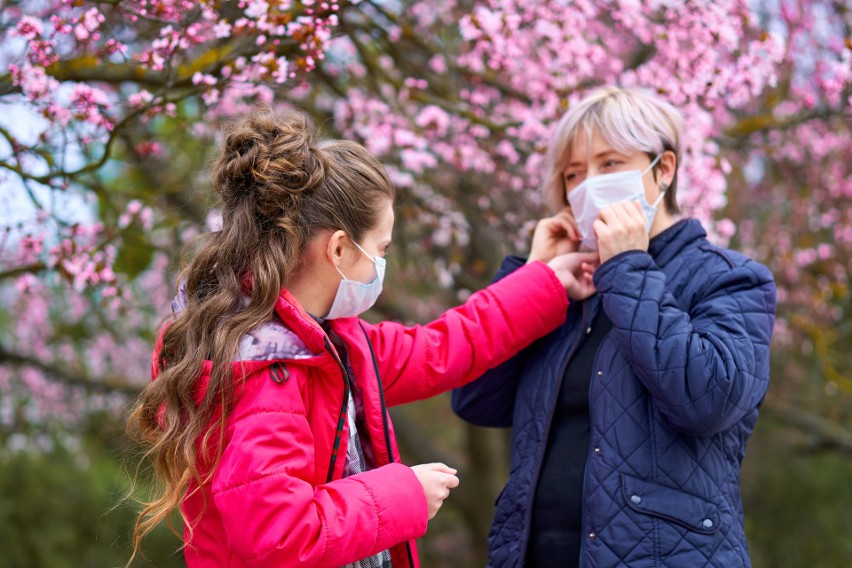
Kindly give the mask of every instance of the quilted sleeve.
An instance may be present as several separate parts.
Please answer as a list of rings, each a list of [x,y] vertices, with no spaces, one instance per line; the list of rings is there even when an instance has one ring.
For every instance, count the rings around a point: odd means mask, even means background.
[[[631,251],[611,259],[599,268],[594,277],[606,313],[613,323],[614,337],[637,377],[648,390],[656,405],[675,427],[691,435],[711,435],[731,427],[761,402],[766,392],[769,378],[769,346],[775,318],[776,292],[773,276],[765,267],[753,261],[712,271],[698,271],[703,290],[688,312],[682,310],[668,289],[665,275],[646,252]]]
[[[240,565],[336,567],[367,557],[399,543],[421,537],[426,531],[428,512],[423,490],[412,470],[404,465],[395,463],[349,477],[316,486],[312,485],[314,463],[312,434],[303,411],[256,406],[235,417],[229,428],[230,437],[214,475],[212,485],[213,499],[225,529],[229,551],[241,559]]]
[[[568,303],[567,294],[550,268],[540,261],[520,268],[503,279],[472,295],[463,305],[449,310],[436,320],[426,325],[407,327],[389,321],[373,326],[364,324],[370,339],[374,346],[388,405],[401,404],[430,397],[473,380],[489,369],[502,363],[564,322]]]

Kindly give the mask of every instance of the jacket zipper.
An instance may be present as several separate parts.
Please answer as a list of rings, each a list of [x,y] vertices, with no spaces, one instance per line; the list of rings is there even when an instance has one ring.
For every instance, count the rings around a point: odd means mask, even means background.
[[[394,459],[390,438],[389,431],[388,415],[384,396],[383,387],[374,350],[368,335],[362,324],[359,321],[359,325],[365,337],[370,352],[378,386],[381,406],[385,441],[388,454],[389,463],[393,463]]]
[[[540,449],[537,454],[534,474],[532,478],[533,482],[524,516],[524,533],[519,551],[519,566],[524,566],[531,528],[531,518],[533,505],[544,454],[546,450],[548,437],[559,396],[558,392],[564,379],[564,374],[571,359],[581,345],[583,340],[582,331],[588,327],[588,322],[592,320],[588,317],[590,309],[584,303],[580,331],[581,329],[579,340],[569,351],[564,360],[559,376],[557,392],[548,411],[548,416],[544,431],[544,443],[540,444]]]
[[[326,483],[332,482],[336,462],[348,409],[350,390],[350,381],[349,376],[342,362],[336,354],[331,345],[330,341],[327,336],[324,339],[324,345],[326,350],[334,359],[341,371],[343,379],[344,385],[343,401],[338,421]]]
[[[376,377],[378,388],[382,413],[383,425],[386,448],[388,453],[389,463],[394,462],[391,440],[390,441],[388,414],[385,401],[383,387],[377,362],[374,350],[368,335],[361,322],[358,323],[365,337],[370,352],[374,370]],[[405,544],[410,566],[414,567],[413,553],[409,541],[406,541]]]

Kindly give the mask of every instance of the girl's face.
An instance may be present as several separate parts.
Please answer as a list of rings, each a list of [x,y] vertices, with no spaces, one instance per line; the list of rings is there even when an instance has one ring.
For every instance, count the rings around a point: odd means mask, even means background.
[[[368,283],[375,279],[377,275],[375,263],[371,259],[377,257],[385,258],[391,243],[394,218],[392,203],[389,199],[379,216],[376,227],[366,232],[358,244],[366,252],[363,252],[353,245],[351,240],[346,241],[338,268],[348,279]]]
[[[600,175],[633,170],[643,170],[649,166],[651,160],[647,154],[641,151],[628,154],[617,152],[596,129],[592,134],[590,142],[587,136],[580,135],[575,138],[570,151],[571,159],[569,164],[562,172],[566,196],[586,178]],[[643,177],[646,198],[649,203],[655,203],[660,191],[658,177],[655,172],[650,172]],[[661,162],[665,174],[666,167],[667,159]]]

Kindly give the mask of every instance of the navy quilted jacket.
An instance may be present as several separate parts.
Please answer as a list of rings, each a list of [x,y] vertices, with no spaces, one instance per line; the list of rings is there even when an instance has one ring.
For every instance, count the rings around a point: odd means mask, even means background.
[[[513,428],[510,478],[499,498],[489,540],[489,567],[510,568],[523,566],[530,523],[531,505],[564,368],[598,309],[603,309],[614,325],[597,352],[590,390],[590,444],[584,484],[582,567],[750,567],[739,487],[740,465],[769,381],[769,345],[774,323],[776,292],[772,275],[764,266],[738,253],[711,245],[698,220],[682,220],[650,241],[649,251],[630,251],[608,260],[595,273],[596,296],[572,305],[564,325],[483,377],[453,392],[453,408],[460,417],[476,425]],[[524,260],[508,256],[498,274],[498,279],[518,268]]]

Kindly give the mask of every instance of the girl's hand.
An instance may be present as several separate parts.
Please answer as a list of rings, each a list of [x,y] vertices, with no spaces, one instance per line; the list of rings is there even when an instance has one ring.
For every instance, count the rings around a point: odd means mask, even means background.
[[[630,202],[624,201],[604,207],[600,212],[599,219],[594,222],[593,226],[597,238],[600,261],[602,263],[619,254],[631,250],[638,250],[647,251],[649,244],[649,235],[642,207],[638,201]]]
[[[592,279],[595,270],[600,263],[596,252],[574,252],[555,257],[547,264],[554,272],[567,292],[569,299],[577,301],[585,299],[592,295],[596,292]]]
[[[411,468],[422,485],[427,500],[428,508],[428,520],[433,519],[442,505],[444,500],[450,495],[450,489],[459,486],[459,478],[456,476],[457,470],[449,467],[442,463],[431,463],[412,466]]]
[[[559,255],[577,251],[580,245],[581,237],[570,208],[566,208],[554,216],[540,220],[537,225],[534,234],[528,263],[539,261],[547,262]]]

